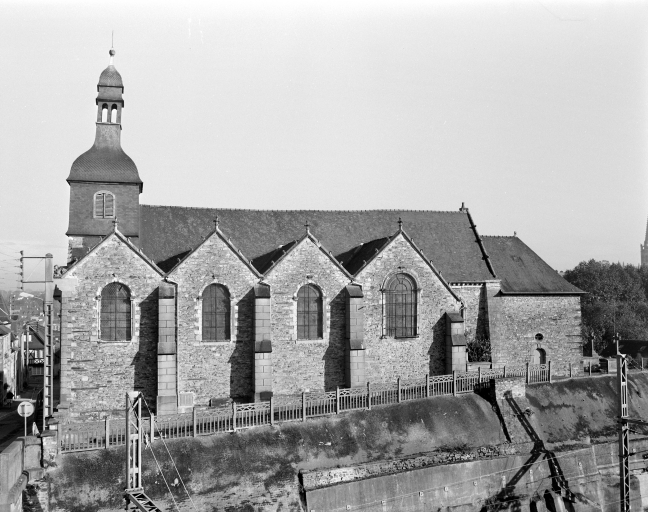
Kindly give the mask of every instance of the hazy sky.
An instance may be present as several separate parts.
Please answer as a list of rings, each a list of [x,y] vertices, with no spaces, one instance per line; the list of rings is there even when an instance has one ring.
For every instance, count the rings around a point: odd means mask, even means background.
[[[122,146],[135,162],[145,184],[141,203],[230,208],[299,209],[402,209],[457,210],[465,201],[483,235],[517,235],[558,271],[590,258],[638,264],[648,214],[647,175],[647,2],[486,1],[300,2],[37,2],[0,0],[0,169],[2,174],[0,272],[10,271],[21,248],[30,256],[53,252],[56,263],[66,263],[69,187],[65,180],[74,159],[91,147],[94,139],[96,83],[107,62],[114,29],[115,64],[125,83]],[[3,272],[0,289],[15,284]]]

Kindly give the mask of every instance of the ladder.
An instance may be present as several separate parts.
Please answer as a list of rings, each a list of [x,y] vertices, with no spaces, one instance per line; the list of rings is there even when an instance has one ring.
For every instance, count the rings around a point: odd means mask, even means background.
[[[163,510],[156,505],[143,491],[143,489],[130,489],[125,492],[124,496],[127,502],[127,510],[138,510],[142,512],[163,512]],[[131,503],[135,508],[131,509],[130,507]]]

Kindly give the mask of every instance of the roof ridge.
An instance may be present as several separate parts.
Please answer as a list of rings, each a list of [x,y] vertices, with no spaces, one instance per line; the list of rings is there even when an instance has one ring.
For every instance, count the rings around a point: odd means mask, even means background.
[[[463,214],[466,212],[445,210],[432,210],[392,209],[307,209],[265,209],[243,208],[230,208],[208,207],[181,206],[171,205],[153,205],[141,204],[140,206],[155,208],[175,208],[191,210],[209,210],[232,211],[251,211],[258,212],[262,211],[269,212],[401,212],[424,213],[442,213]]]

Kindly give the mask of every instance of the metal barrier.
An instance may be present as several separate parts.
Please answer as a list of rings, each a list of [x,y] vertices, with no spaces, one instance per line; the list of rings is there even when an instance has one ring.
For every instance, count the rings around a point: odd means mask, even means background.
[[[472,393],[490,385],[491,380],[513,377],[524,377],[527,383],[551,382],[551,363],[538,365],[520,365],[491,369],[478,368],[477,372],[460,373],[455,371],[450,375],[432,376],[426,375],[424,379],[404,383],[399,377],[395,384],[384,383],[352,388],[341,388],[327,392],[305,392],[300,395],[275,396],[268,401],[242,404],[236,403],[217,409],[194,409],[193,412],[159,417],[152,415],[149,422],[145,423],[145,432],[154,440],[159,437],[170,439],[229,432],[241,429],[292,421],[304,421],[309,418],[329,416],[348,411],[370,409],[375,406],[394,404],[412,400]],[[61,452],[68,452],[100,449],[126,445],[126,430],[124,420],[106,419],[105,421],[78,423],[61,425],[59,435]]]

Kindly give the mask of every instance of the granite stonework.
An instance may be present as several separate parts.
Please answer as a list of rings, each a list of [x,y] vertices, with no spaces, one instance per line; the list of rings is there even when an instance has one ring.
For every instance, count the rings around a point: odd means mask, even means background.
[[[346,287],[350,282],[350,278],[346,273],[318,243],[312,236],[306,236],[265,274],[264,282],[270,285],[271,294],[273,394],[292,394],[304,391],[328,391],[345,385],[346,313]],[[297,292],[305,284],[312,284],[322,292],[323,324],[322,339],[302,340],[297,338]]]
[[[486,301],[486,292],[484,283],[451,283],[452,290],[463,300],[463,313],[465,325],[465,335],[468,341],[475,339],[489,339],[488,313]]]
[[[220,230],[213,233],[169,274],[168,279],[177,284],[178,348],[178,389],[180,393],[193,393],[195,405],[208,405],[211,399],[246,398],[253,393],[254,374],[253,327],[254,299],[253,288],[260,277],[241,257]],[[225,286],[230,294],[230,312],[232,319],[229,341],[211,341],[202,339],[202,295],[204,290],[213,283]]]
[[[355,282],[362,286],[365,303],[365,345],[366,377],[369,382],[394,382],[398,376],[405,380],[422,378],[425,374],[438,375],[445,373],[445,320],[444,315],[446,311],[459,312],[461,304],[457,298],[422,256],[401,233],[394,237],[388,246],[384,249],[357,274]],[[417,337],[397,339],[383,336],[383,288],[386,281],[395,273],[405,273],[413,278],[419,291],[418,302]]]
[[[125,404],[125,393],[130,390],[140,390],[151,407],[155,407],[157,391],[157,328],[158,306],[157,288],[162,278],[160,272],[121,235],[113,233],[65,274],[64,281],[72,280],[76,285],[64,292],[61,316],[66,320],[62,333],[61,360],[62,388],[61,399],[72,417],[87,416],[98,418],[110,415],[115,411],[123,411]],[[101,340],[99,330],[100,297],[102,288],[113,281],[127,285],[131,293],[132,303],[133,330],[131,339],[111,342]]]

